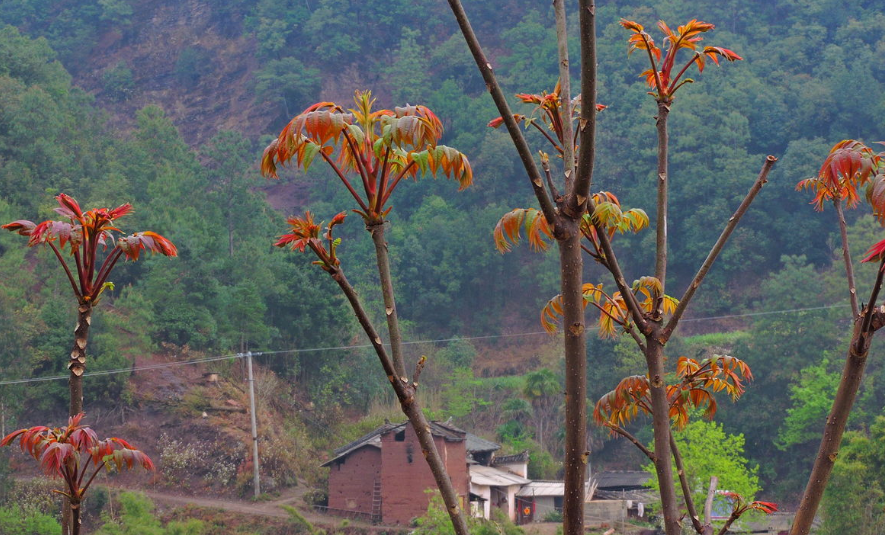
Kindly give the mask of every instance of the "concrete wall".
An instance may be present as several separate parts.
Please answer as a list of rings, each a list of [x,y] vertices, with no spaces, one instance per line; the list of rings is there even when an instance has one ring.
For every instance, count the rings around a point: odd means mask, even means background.
[[[372,513],[372,496],[375,480],[380,477],[382,464],[381,451],[376,447],[366,446],[351,453],[340,461],[330,466],[329,481],[329,508]]]
[[[601,526],[616,527],[627,521],[628,517],[627,501],[623,500],[595,500],[585,503],[584,512],[584,517],[585,527],[592,528],[597,528]]]
[[[411,519],[422,515],[426,512],[430,496],[424,490],[436,488],[436,483],[423,455],[420,444],[411,426],[406,425],[404,440],[396,441],[396,433],[388,433],[381,438],[382,442],[381,454],[382,462],[381,477],[383,493],[382,504],[382,519],[385,524],[408,524]],[[468,503],[469,483],[466,458],[465,441],[455,442],[447,442],[439,437],[434,437],[436,445],[445,464],[456,491],[461,498],[461,508],[466,508]]]

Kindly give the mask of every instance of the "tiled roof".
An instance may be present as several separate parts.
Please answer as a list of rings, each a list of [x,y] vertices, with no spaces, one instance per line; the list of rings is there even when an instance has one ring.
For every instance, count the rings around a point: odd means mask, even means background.
[[[564,481],[531,481],[520,489],[516,495],[521,497],[542,496],[564,496]],[[585,482],[585,493],[588,493],[590,485]]]
[[[592,475],[598,484],[598,490],[630,489],[637,489],[644,488],[646,483],[651,477],[650,473],[643,471],[603,471]]]
[[[477,485],[502,487],[503,486],[523,485],[529,483],[529,480],[513,473],[481,465],[471,465],[469,469],[470,480],[472,484]]]
[[[506,464],[511,463],[517,463],[528,462],[529,458],[529,454],[528,449],[524,451],[516,454],[500,456],[496,455],[492,461],[492,465]]]
[[[467,442],[466,447],[467,452],[486,452],[495,451],[501,448],[499,444],[483,439],[468,432],[466,435]]]
[[[449,442],[459,442],[466,439],[466,452],[483,452],[494,451],[500,448],[500,445],[475,436],[448,423],[430,422],[431,435],[440,437]],[[397,424],[387,423],[348,444],[334,450],[334,458],[320,466],[329,466],[335,461],[366,445],[380,447],[380,437],[390,432],[402,432],[409,423],[409,421]]]

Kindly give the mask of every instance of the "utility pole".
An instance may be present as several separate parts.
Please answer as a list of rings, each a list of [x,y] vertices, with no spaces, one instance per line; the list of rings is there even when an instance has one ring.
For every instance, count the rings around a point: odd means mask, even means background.
[[[254,390],[254,382],[252,364],[252,351],[246,352],[249,389],[250,413],[253,452],[253,468],[254,496],[257,498],[260,494],[259,465],[257,425],[256,418],[256,408]]]

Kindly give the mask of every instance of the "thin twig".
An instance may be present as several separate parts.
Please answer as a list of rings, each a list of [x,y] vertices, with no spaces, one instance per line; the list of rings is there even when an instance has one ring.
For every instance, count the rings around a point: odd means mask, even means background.
[[[359,194],[358,194],[349,181],[330,157],[322,151],[319,153],[335,172],[339,178],[363,210],[368,214],[370,210],[363,201]]]
[[[616,433],[626,438],[630,441],[653,462],[655,461],[655,454],[645,446],[635,437],[627,431],[619,426],[606,422],[604,425]]]
[[[357,168],[364,186],[364,190],[368,196],[371,190],[369,182],[370,178],[371,178],[366,168],[365,162],[363,161],[361,152],[358,149],[355,141],[345,127],[341,132],[347,141],[353,155],[353,157],[357,164]]]
[[[536,122],[538,121],[532,121],[531,124],[533,126],[548,140],[557,152],[562,153],[564,152],[563,149],[555,139],[547,133],[545,129]]]
[[[625,331],[633,338],[642,353],[645,353],[646,347],[642,339],[633,327],[631,323],[626,323],[624,326]]]
[[[387,191],[385,193],[381,201],[380,206],[383,206],[387,201],[396,187],[399,183],[407,174],[412,167],[416,165],[414,160],[408,163],[396,177],[395,177]]]
[[[670,445],[680,482],[681,487],[687,510],[693,526],[696,531],[701,534],[703,530],[703,526],[701,524],[692,499],[691,490],[688,483],[682,456],[676,442],[671,429],[670,434]]]
[[[643,334],[647,334],[648,324],[638,301],[632,291],[632,288],[628,285],[615,255],[611,242],[605,228],[598,222],[591,218],[594,227],[606,261],[603,264],[611,274],[616,285],[624,298],[633,320],[637,327]],[[588,208],[591,214],[595,212],[595,204],[591,197],[588,202],[590,203]]]
[[[845,264],[846,276],[849,288],[849,296],[852,309],[852,320],[856,319],[860,313],[858,302],[854,271],[849,249],[849,243],[847,233],[847,227],[842,206],[841,198],[834,198],[833,203],[838,217],[842,246],[843,259]]]
[[[552,179],[551,171],[549,166],[549,162],[546,158],[542,157],[541,162],[542,167],[545,173],[545,176],[547,180],[547,184],[551,194],[556,202],[559,202],[563,199],[556,187]]]

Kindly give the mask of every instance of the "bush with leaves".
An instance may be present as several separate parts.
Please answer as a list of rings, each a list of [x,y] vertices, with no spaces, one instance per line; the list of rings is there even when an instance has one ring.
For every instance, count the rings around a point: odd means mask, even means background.
[[[96,531],[94,535],[201,535],[206,531],[203,522],[197,519],[191,519],[184,522],[172,521],[164,527],[158,518],[153,514],[154,506],[153,502],[144,494],[133,492],[121,492],[117,498],[120,512],[118,518],[113,518],[107,514],[103,516],[104,522],[101,528]]]

